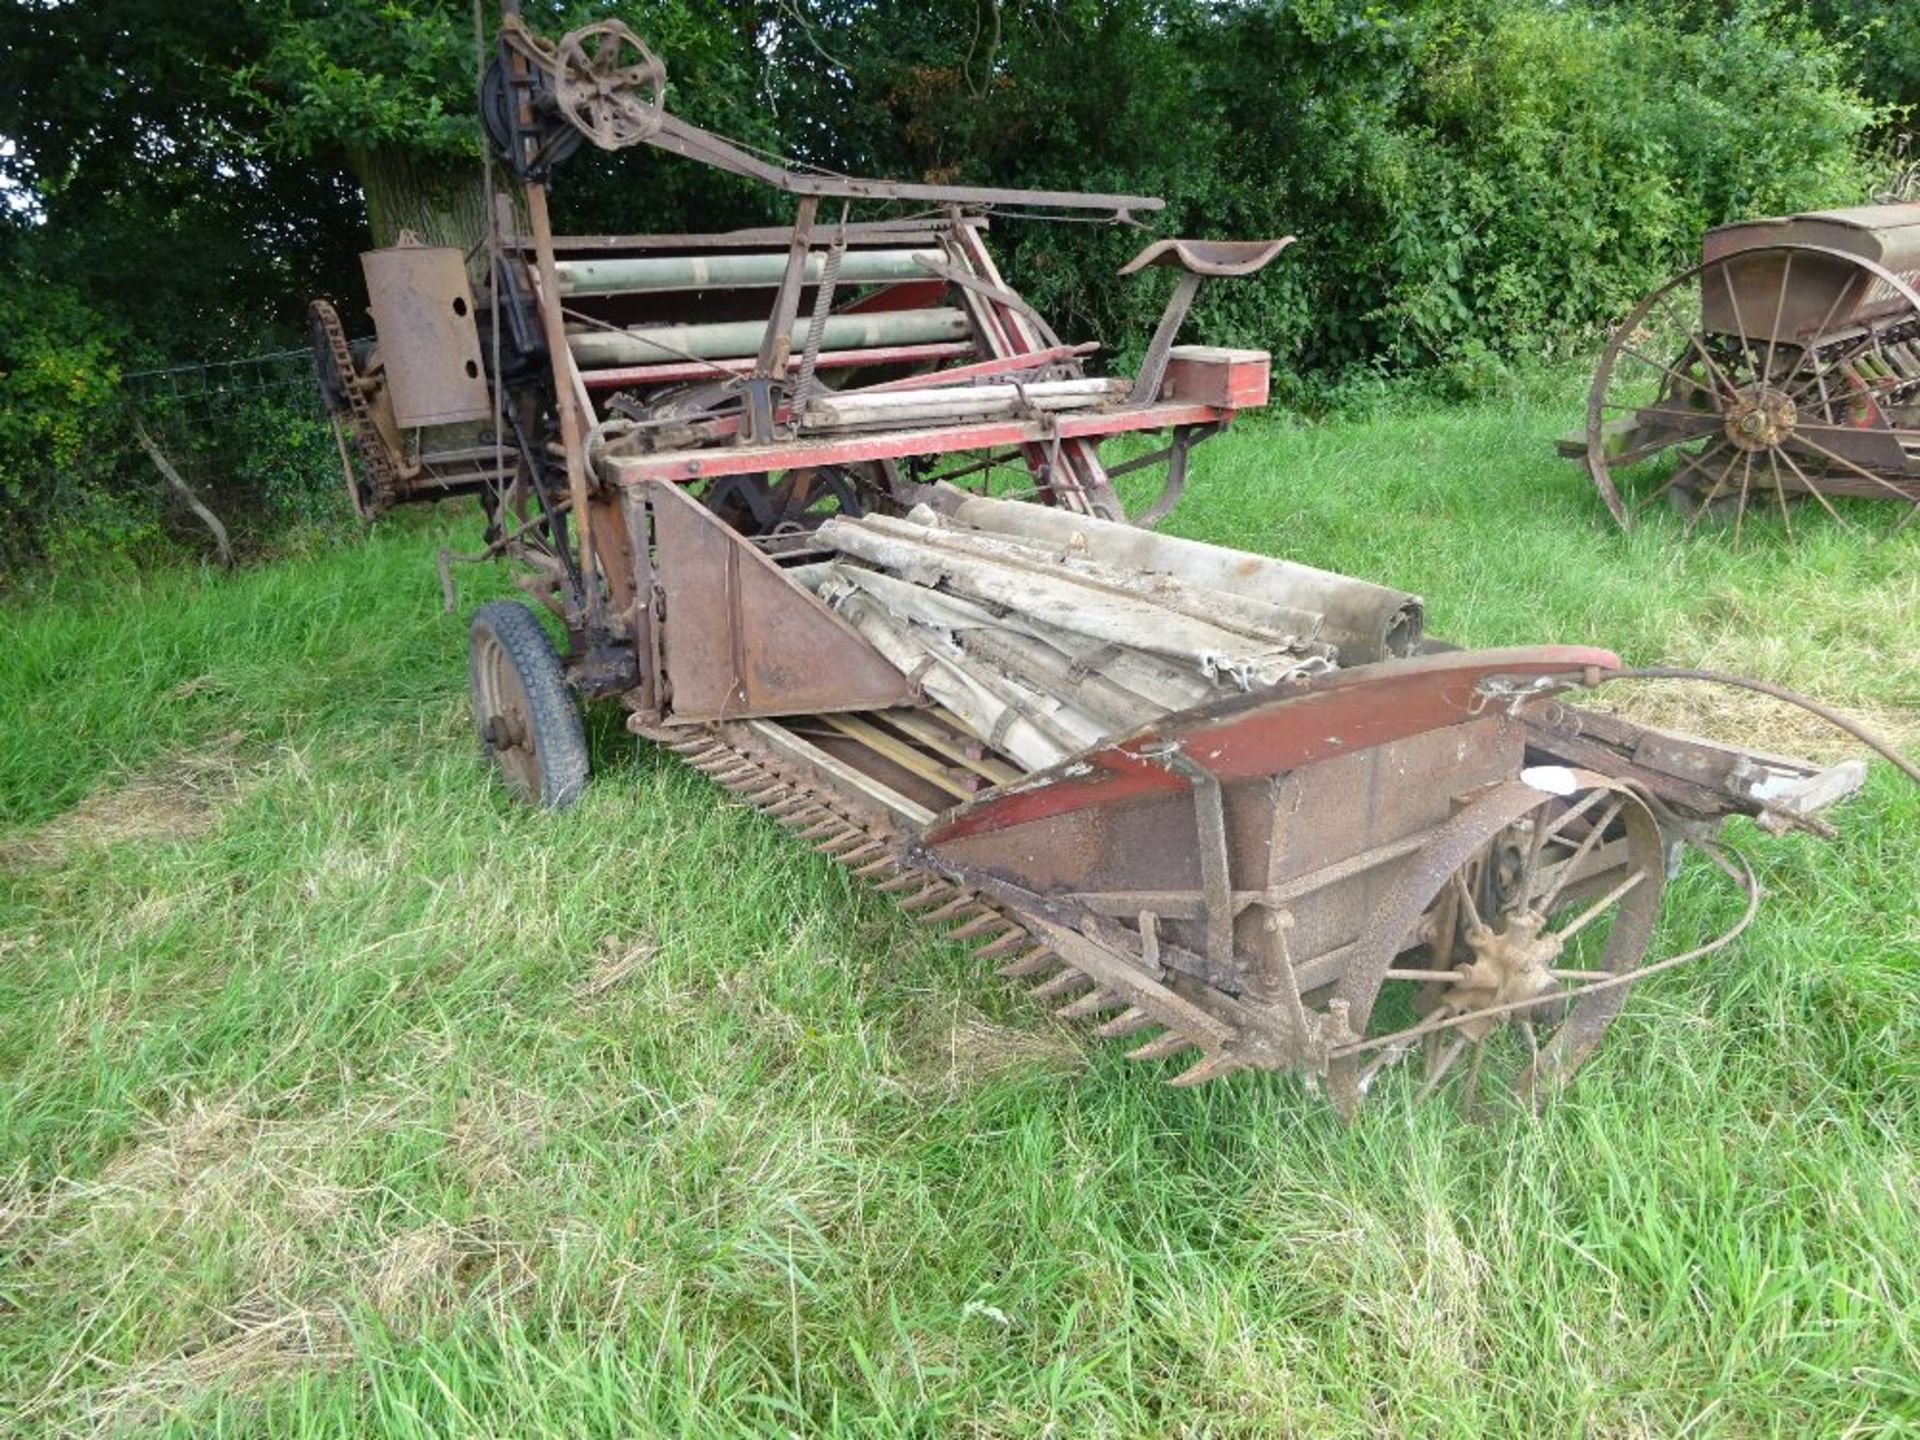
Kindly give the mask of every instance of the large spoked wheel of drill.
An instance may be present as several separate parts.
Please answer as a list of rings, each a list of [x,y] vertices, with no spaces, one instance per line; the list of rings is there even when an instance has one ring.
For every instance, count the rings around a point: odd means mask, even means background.
[[[1902,278],[1867,260],[1822,247],[1782,244],[1735,251],[1683,272],[1647,296],[1610,336],[1589,389],[1585,466],[1609,510],[1623,526],[1656,501],[1671,504],[1691,527],[1705,519],[1732,524],[1736,535],[1749,515],[1771,511],[1792,534],[1791,501],[1810,497],[1844,525],[1831,497],[1902,499],[1901,524],[1920,506],[1920,297]]]
[[[552,645],[530,609],[514,601],[494,601],[477,610],[470,626],[470,683],[474,721],[483,757],[497,769],[504,784],[520,801],[546,808],[562,808],[578,798],[587,783],[589,764],[580,715]]]
[[[625,23],[608,19],[566,33],[556,51],[555,90],[560,109],[570,123],[600,149],[616,150],[637,144],[658,130],[664,115],[665,67]]]
[[[1348,1029],[1371,1047],[1329,1062],[1328,1092],[1339,1113],[1350,1118],[1364,1095],[1390,1075],[1410,1074],[1416,1100],[1458,1082],[1463,1108],[1499,1088],[1530,1104],[1539,1088],[1569,1077],[1595,1048],[1624,1003],[1628,984],[1595,985],[1637,969],[1651,939],[1665,878],[1665,850],[1653,812],[1631,789],[1592,772],[1550,767],[1500,787],[1456,815],[1413,857],[1369,925],[1334,997],[1346,1003]]]

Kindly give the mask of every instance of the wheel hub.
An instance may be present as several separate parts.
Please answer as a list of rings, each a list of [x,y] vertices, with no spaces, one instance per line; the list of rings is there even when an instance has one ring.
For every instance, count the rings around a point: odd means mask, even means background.
[[[523,746],[526,739],[526,728],[514,718],[505,714],[495,714],[487,718],[485,729],[486,741],[496,752]]]
[[[1792,435],[1797,421],[1797,407],[1793,399],[1783,391],[1766,384],[1754,384],[1743,388],[1738,397],[1726,412],[1724,431],[1730,442],[1741,451],[1755,453],[1777,447]]]
[[[1550,968],[1562,951],[1562,942],[1557,935],[1542,933],[1548,918],[1528,908],[1502,918],[1495,926],[1479,925],[1469,930],[1464,938],[1475,958],[1455,968],[1456,979],[1444,999],[1454,1010],[1465,1013],[1543,999],[1561,989]],[[1527,1018],[1529,1012],[1522,1010],[1466,1021],[1459,1028],[1472,1040],[1482,1039],[1508,1017]]]

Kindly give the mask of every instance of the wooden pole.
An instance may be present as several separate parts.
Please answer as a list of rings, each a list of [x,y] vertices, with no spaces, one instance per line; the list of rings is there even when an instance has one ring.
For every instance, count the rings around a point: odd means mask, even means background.
[[[569,347],[561,311],[560,292],[545,185],[530,182],[526,185],[527,207],[535,248],[540,290],[539,308],[553,372],[555,400],[561,431],[571,508],[577,530],[583,610],[588,618],[598,620],[599,590],[596,582],[585,461],[585,433],[579,407],[579,381]]]

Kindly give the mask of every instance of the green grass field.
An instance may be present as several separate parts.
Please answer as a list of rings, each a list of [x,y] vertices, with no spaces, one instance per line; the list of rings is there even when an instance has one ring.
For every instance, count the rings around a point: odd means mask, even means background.
[[[1920,793],[1879,764],[1831,844],[1732,827],[1771,895],[1756,926],[1727,952],[1637,987],[1603,1051],[1546,1113],[1468,1124],[1449,1108],[1377,1104],[1349,1129],[1290,1078],[1245,1075],[1190,1093],[1044,1016],[961,948],[933,941],[763,820],[595,716],[596,785],[564,815],[518,811],[478,769],[465,708],[464,617],[440,613],[431,551],[478,528],[463,515],[230,577],[181,573],[47,590],[0,615],[0,1421],[12,1434],[682,1436],[1888,1435],[1920,1432]],[[1424,593],[1433,630],[1462,642],[1598,641],[1630,657],[1744,670],[1801,687],[1920,744],[1920,524],[1895,541],[1840,533],[1820,515],[1686,540],[1666,516],[1624,538],[1549,442],[1568,412],[1521,403],[1303,429],[1249,426],[1199,452],[1191,497],[1169,529],[1356,572]],[[1648,687],[1637,710],[1764,746],[1845,755],[1847,745],[1766,701]],[[1738,896],[1699,860],[1674,885],[1655,954],[1680,949],[1738,914]],[[464,609],[505,588],[501,577],[462,571]]]

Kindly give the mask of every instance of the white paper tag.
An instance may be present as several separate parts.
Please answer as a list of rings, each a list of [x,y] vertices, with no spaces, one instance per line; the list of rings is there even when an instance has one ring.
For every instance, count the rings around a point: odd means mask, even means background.
[[[1574,793],[1577,785],[1573,771],[1566,766],[1530,766],[1522,770],[1519,778],[1528,785],[1547,794],[1565,797]]]

